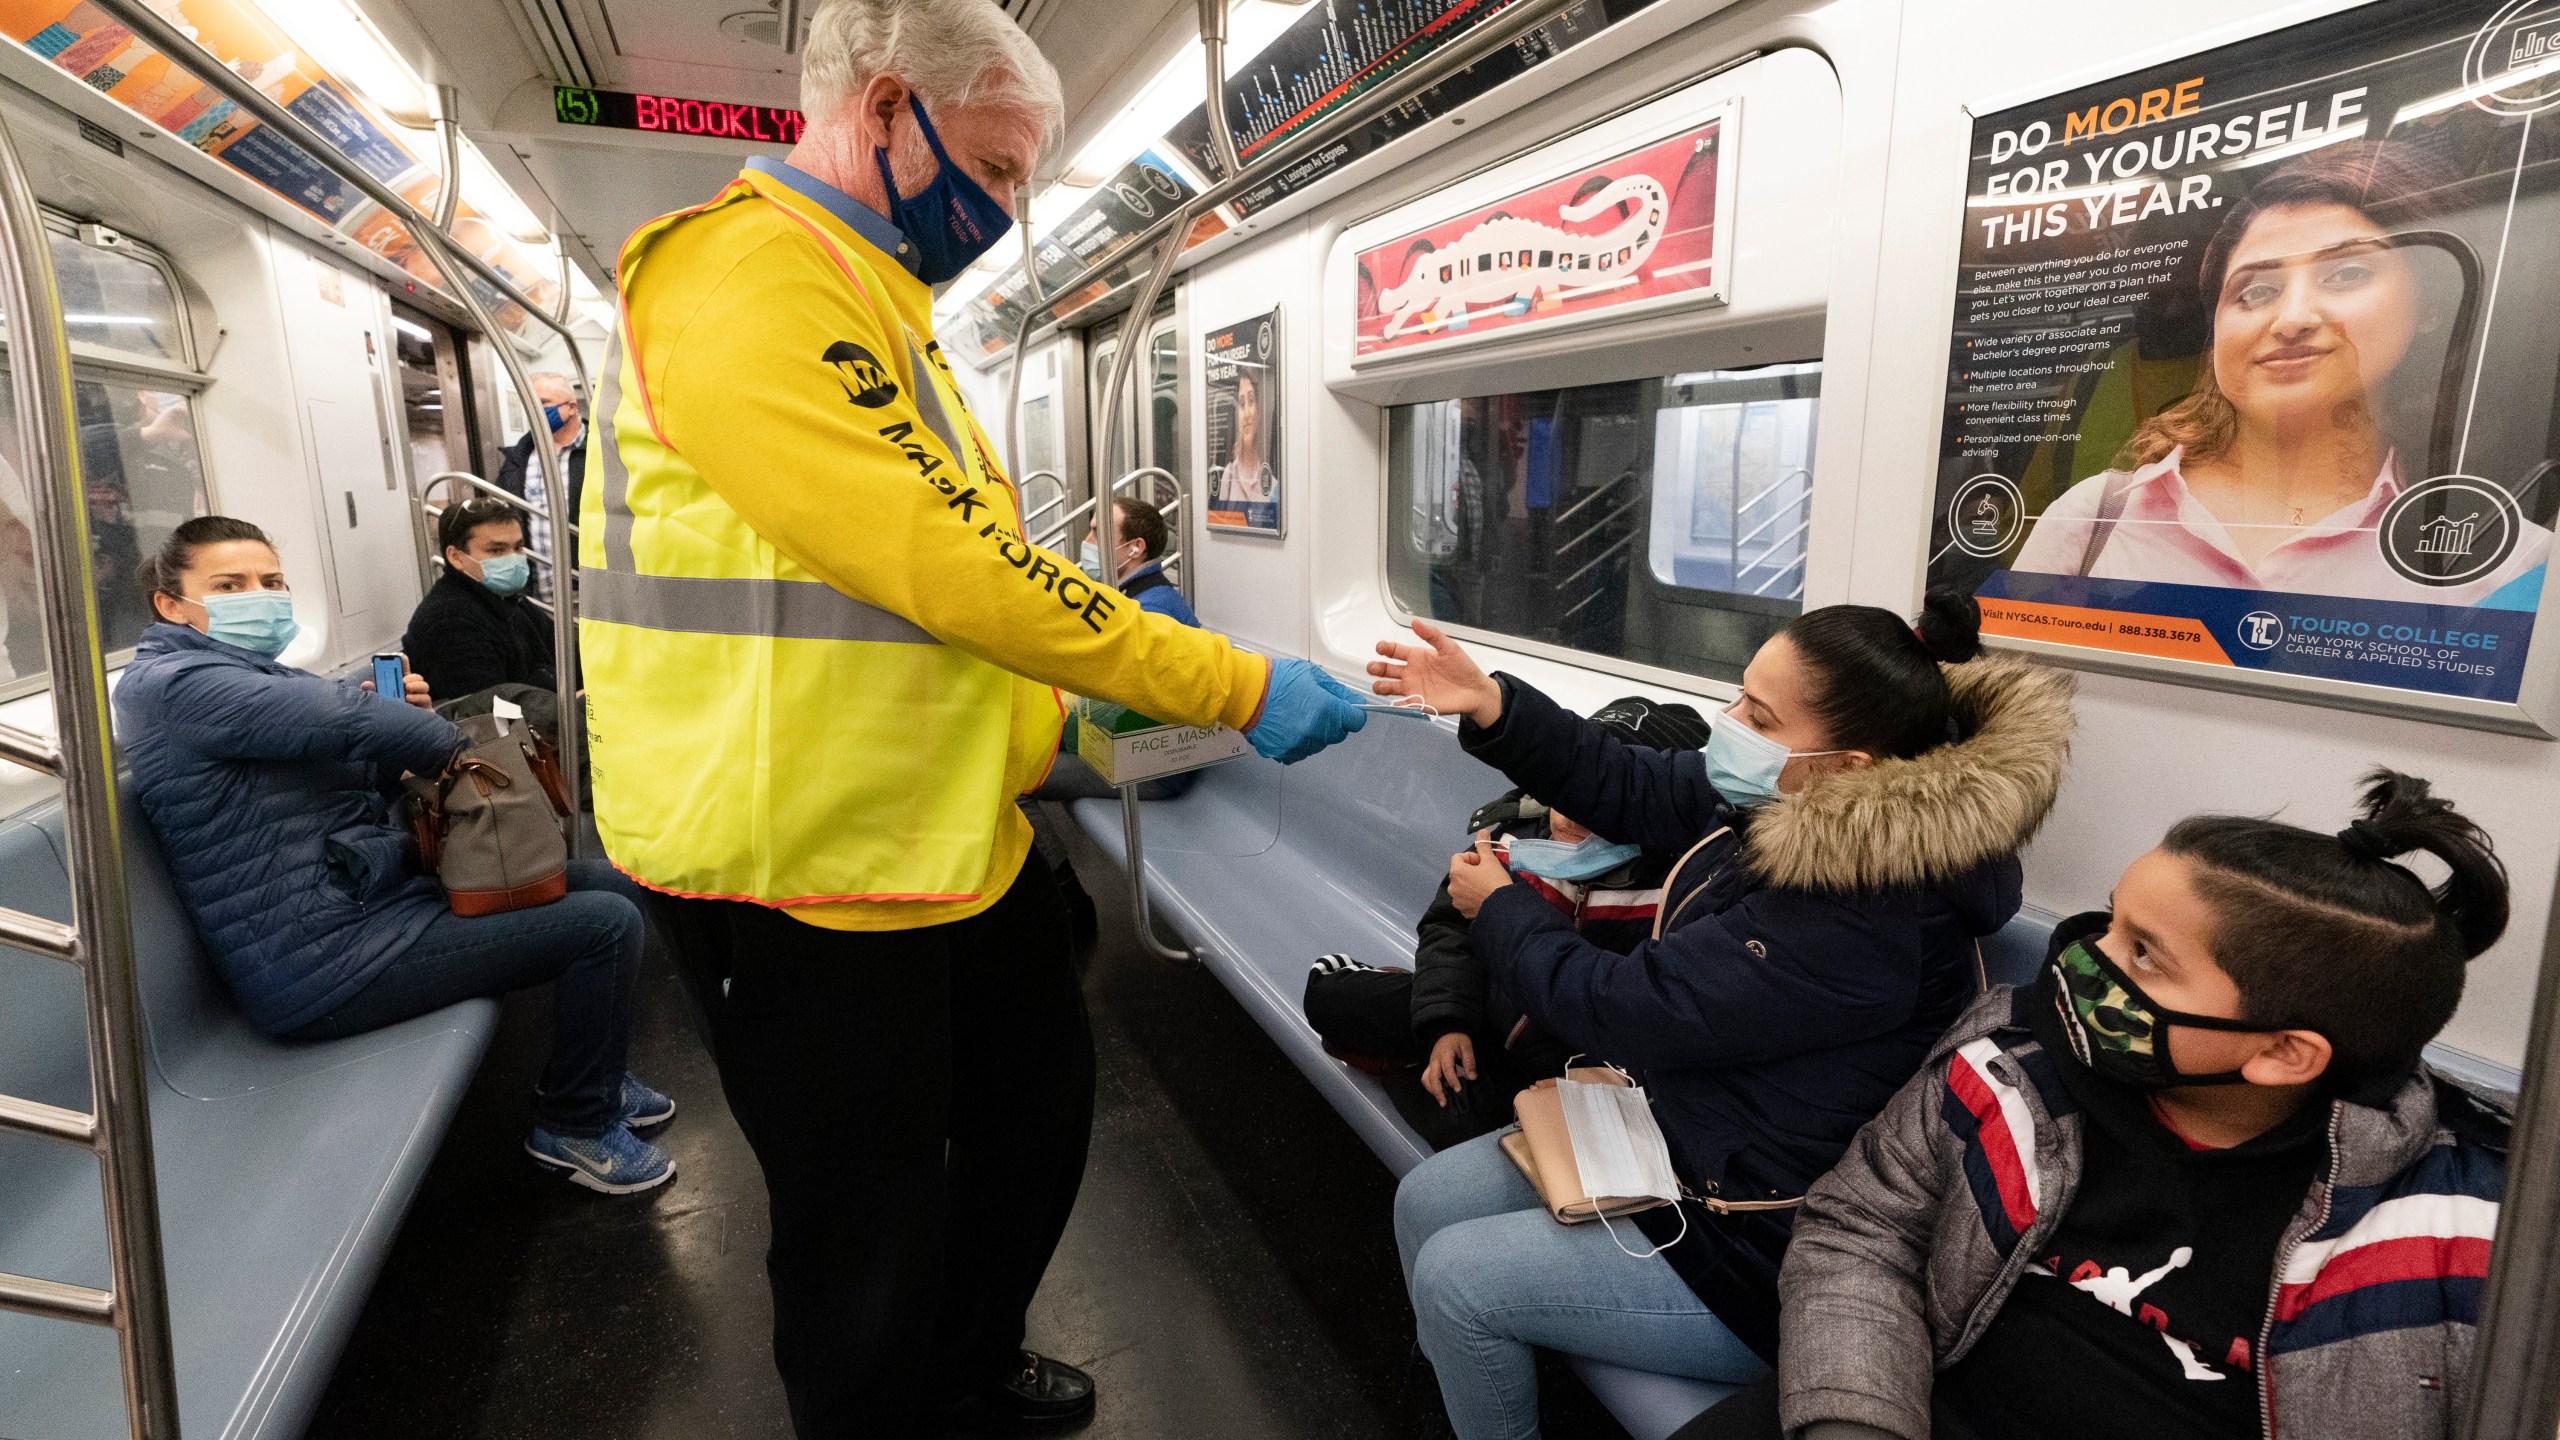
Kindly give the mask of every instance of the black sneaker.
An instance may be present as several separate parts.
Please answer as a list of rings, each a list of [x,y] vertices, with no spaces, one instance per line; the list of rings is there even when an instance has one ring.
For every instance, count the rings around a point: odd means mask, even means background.
[[[1020,1356],[1021,1367],[985,1397],[993,1410],[1023,1424],[1056,1424],[1089,1419],[1095,1408],[1095,1385],[1091,1376],[1071,1364],[1024,1350]]]

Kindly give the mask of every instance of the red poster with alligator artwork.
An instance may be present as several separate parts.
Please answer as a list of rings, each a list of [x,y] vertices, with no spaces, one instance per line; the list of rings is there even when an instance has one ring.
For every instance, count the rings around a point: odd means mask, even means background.
[[[1731,108],[1721,108],[1704,122],[1360,252],[1357,259],[1360,293],[1353,363],[1469,339],[1645,309],[1725,299],[1731,177],[1725,160],[1734,125]]]

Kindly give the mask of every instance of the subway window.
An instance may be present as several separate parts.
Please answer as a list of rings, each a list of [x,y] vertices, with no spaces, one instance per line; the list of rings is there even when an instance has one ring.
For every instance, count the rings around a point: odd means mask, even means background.
[[[1818,360],[1400,406],[1388,410],[1388,583],[1406,612],[1488,636],[1715,679],[1735,680],[1757,646],[1802,609],[1821,375]]]
[[[103,651],[116,662],[153,620],[135,579],[142,556],[154,552],[180,523],[213,510],[197,424],[196,398],[203,387],[177,285],[164,258],[122,236],[108,249],[81,240],[70,220],[46,217],[73,358],[74,406]],[[40,689],[47,669],[27,478],[10,455],[0,455],[0,652],[0,697]],[[14,435],[17,415],[0,359],[0,435]]]

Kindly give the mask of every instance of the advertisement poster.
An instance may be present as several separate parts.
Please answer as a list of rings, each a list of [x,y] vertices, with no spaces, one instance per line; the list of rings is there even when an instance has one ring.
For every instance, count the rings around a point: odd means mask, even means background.
[[[431,285],[444,284],[426,254],[402,224],[315,158],[262,125],[95,6],[73,0],[0,0],[0,33],[197,150],[214,157]],[[415,130],[404,143],[391,123],[369,111],[298,49],[284,32],[243,0],[154,0],[153,8],[205,48],[193,61],[226,66],[328,139],[347,158],[421,208],[429,206],[442,182],[426,157],[435,153],[432,134]],[[552,304],[558,280],[492,225],[457,225],[457,236],[539,305]],[[532,318],[481,287],[498,323],[521,334],[532,330]],[[457,215],[477,215],[466,201]]]
[[[1209,333],[1205,341],[1209,496],[1204,518],[1211,529],[1278,537],[1283,534],[1284,484],[1279,470],[1282,396],[1278,369],[1280,310],[1275,310]]]
[[[2386,0],[1975,119],[1931,546],[1930,581],[1977,593],[1989,634],[2188,665],[2161,667],[2190,677],[2251,672],[2492,703],[2517,700],[2560,503],[2560,125],[2560,8],[2547,0]]]
[[[1623,313],[1726,299],[1726,268],[1717,237],[1729,233],[1730,180],[1719,159],[1730,140],[1732,108],[1721,107],[1715,117],[1670,136],[1371,248],[1357,256],[1358,301],[1353,363],[1439,345]]]
[[[1056,287],[1090,265],[1126,248],[1136,237],[1202,189],[1193,173],[1159,147],[1150,148],[1131,160],[1033,246],[1042,288],[1054,305],[1067,312],[1091,302],[1137,274],[1136,256],[1069,295],[1058,295]],[[967,305],[962,322],[967,345],[989,359],[1009,349],[1033,297],[1019,261]],[[1196,218],[1184,242],[1187,249],[1225,230],[1226,222],[1214,211]]]
[[[1501,12],[1505,0],[1320,0],[1227,80],[1223,96],[1241,155],[1246,164]],[[1375,118],[1344,139],[1249,187],[1216,212],[1202,216],[1183,240],[1185,250],[1224,232],[1233,217],[1248,216],[1533,68],[1654,2],[1650,0],[1583,0],[1493,55]],[[1197,195],[1219,171],[1205,105],[1195,108],[1156,145],[1095,192],[1041,247],[1039,262],[1051,307],[1065,315],[1135,280],[1141,272],[1135,256],[1066,297],[1054,294],[1054,283],[1125,244],[1155,218],[1135,213]],[[982,358],[993,361],[1011,347],[1031,295],[1018,262],[964,308],[955,332]],[[1167,180],[1183,187],[1178,197],[1163,188]],[[1073,232],[1082,238],[1052,249]]]

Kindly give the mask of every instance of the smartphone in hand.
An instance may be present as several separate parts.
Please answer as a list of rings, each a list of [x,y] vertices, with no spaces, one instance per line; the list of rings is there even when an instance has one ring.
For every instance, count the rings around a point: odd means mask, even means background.
[[[406,703],[405,681],[407,672],[404,658],[400,653],[376,653],[371,659],[372,679],[377,693],[383,698],[399,703]]]

